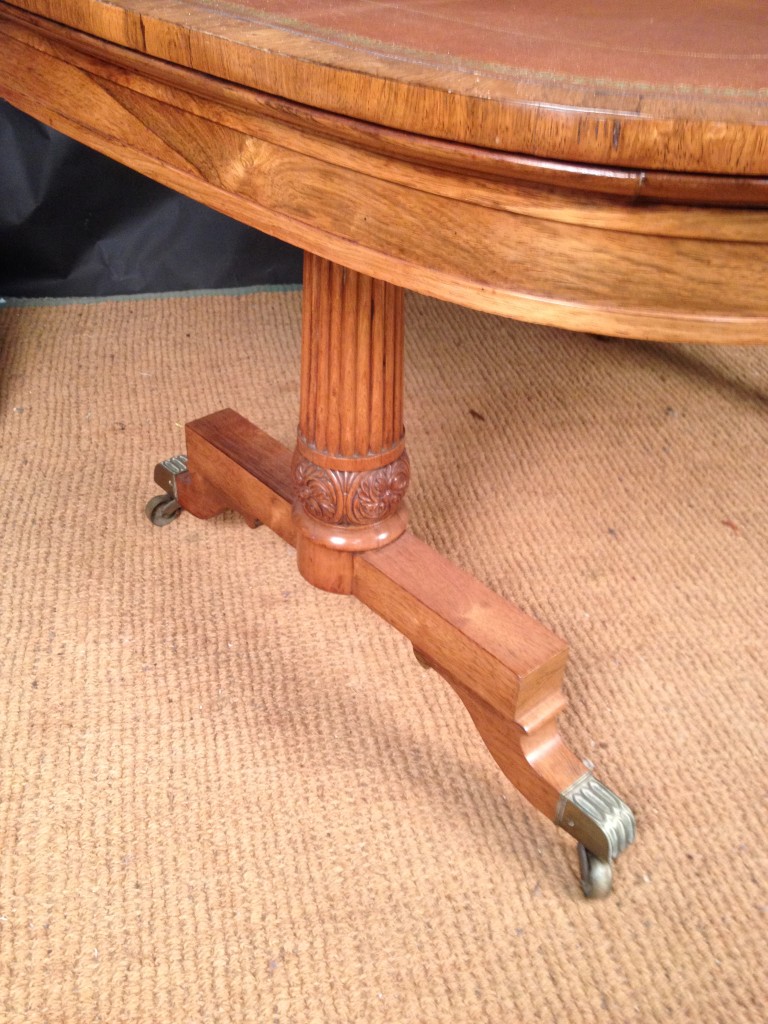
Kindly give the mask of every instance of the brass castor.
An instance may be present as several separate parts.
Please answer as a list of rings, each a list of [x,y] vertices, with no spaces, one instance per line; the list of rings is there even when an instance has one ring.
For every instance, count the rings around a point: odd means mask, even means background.
[[[585,896],[591,899],[605,898],[612,891],[613,861],[635,840],[636,826],[633,812],[619,797],[593,776],[590,765],[587,772],[562,794],[555,822],[577,839],[581,886]]]
[[[612,889],[613,869],[611,861],[602,859],[589,852],[582,844],[578,843],[578,851],[581,885],[585,896],[590,899],[599,899],[607,897]]]
[[[149,500],[145,507],[145,513],[150,522],[155,526],[161,527],[167,525],[175,520],[180,515],[182,508],[174,496],[165,493],[156,496]]]
[[[187,455],[179,455],[163,461],[156,466],[154,474],[154,481],[166,492],[152,498],[145,507],[145,514],[152,524],[159,527],[165,526],[172,522],[180,515],[182,508],[178,500],[176,485],[176,478],[181,474],[187,472]]]

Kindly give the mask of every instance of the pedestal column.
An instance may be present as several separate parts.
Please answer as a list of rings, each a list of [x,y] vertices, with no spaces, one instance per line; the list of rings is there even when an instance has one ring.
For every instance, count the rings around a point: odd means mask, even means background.
[[[299,432],[293,462],[295,497],[293,514],[298,533],[298,564],[303,576],[320,588],[348,594],[352,588],[352,559],[356,553],[381,547],[398,538],[406,528],[406,514],[402,503],[409,481],[409,463],[405,448],[403,421],[403,290],[307,253],[304,258],[303,333]]]
[[[304,333],[299,437],[294,453],[230,409],[187,423],[187,455],[167,460],[156,468],[156,480],[166,493],[151,501],[147,512],[158,526],[171,520],[180,507],[206,519],[230,508],[239,511],[251,525],[264,523],[297,548],[300,572],[318,588],[353,595],[409,639],[421,661],[441,674],[458,694],[502,772],[534,806],[578,840],[582,885],[587,896],[605,895],[610,890],[612,862],[635,838],[635,820],[630,808],[597,780],[561,740],[555,720],[566,702],[561,688],[568,649],[563,641],[407,532],[403,501],[409,475],[402,422],[403,324],[401,290],[309,255],[305,258]]]

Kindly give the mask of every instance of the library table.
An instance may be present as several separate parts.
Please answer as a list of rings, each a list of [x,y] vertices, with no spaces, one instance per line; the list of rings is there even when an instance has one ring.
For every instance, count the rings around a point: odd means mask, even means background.
[[[150,177],[305,251],[300,419],[293,453],[229,409],[187,424],[187,453],[159,463],[155,475],[164,492],[147,507],[153,522],[167,523],[183,508],[203,518],[234,508],[252,524],[265,523],[296,548],[300,572],[319,588],[354,595],[407,636],[419,658],[454,687],[503,773],[535,806],[577,840],[584,893],[597,897],[610,891],[613,861],[635,838],[634,814],[564,743],[557,730],[567,646],[549,631],[408,533],[403,499],[410,479],[403,424],[403,288],[529,322],[655,342],[764,343],[768,338],[768,9],[761,0],[359,0],[4,0],[0,4],[0,95],[24,111]],[[477,515],[467,495],[455,493],[465,515]]]

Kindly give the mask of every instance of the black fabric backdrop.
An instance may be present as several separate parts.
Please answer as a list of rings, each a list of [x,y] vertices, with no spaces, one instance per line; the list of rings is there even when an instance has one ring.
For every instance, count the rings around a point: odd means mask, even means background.
[[[0,297],[82,297],[298,282],[301,278],[301,251],[212,211],[63,136],[0,101]]]

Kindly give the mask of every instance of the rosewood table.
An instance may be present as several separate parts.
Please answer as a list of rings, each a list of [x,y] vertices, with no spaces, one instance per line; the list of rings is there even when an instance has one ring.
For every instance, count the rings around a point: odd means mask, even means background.
[[[760,0],[390,0],[0,0],[0,95],[39,119],[197,200],[305,249],[300,420],[293,453],[229,409],[187,424],[187,453],[159,464],[155,476],[165,492],[147,507],[153,522],[167,522],[182,508],[204,518],[235,508],[250,524],[265,523],[296,548],[300,572],[317,587],[356,596],[409,638],[418,656],[454,687],[503,773],[537,808],[577,839],[584,892],[594,897],[610,890],[612,862],[635,837],[634,815],[563,742],[557,730],[566,644],[407,532],[403,498],[410,480],[403,425],[403,288],[522,320],[659,342],[760,343],[768,341],[768,7]]]

